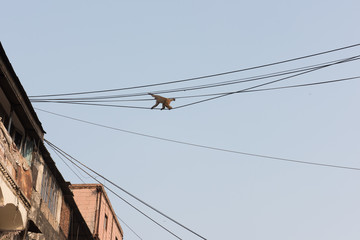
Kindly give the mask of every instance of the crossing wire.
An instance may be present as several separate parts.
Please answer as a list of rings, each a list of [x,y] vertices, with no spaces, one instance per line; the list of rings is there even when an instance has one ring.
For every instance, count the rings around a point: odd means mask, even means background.
[[[80,164],[82,166],[103,179],[115,187],[119,189],[130,196],[138,201],[169,220],[181,227],[197,236],[202,239],[206,240],[207,239],[194,231],[177,221],[153,207],[149,204],[137,197],[107,178],[90,168],[61,149],[50,142],[48,140],[44,139],[45,142],[50,146],[65,155],[69,161],[70,161],[79,168],[83,169],[76,164],[76,163]],[[110,191],[117,196],[119,196],[121,199],[129,204],[134,207],[134,206],[129,203],[129,202],[122,198],[120,196],[110,189],[108,190]],[[92,178],[100,183],[102,183],[101,182],[94,178]],[[174,236],[180,239],[179,237],[172,233]],[[90,174],[85,171],[89,176],[93,176]],[[169,230],[167,231],[171,233]]]
[[[136,207],[126,200],[116,193],[111,189],[104,185],[98,180],[93,176],[86,171],[68,157],[67,154],[57,147],[46,140],[43,140],[55,151],[56,151],[63,156],[68,160],[74,165],[85,173],[94,180],[100,184],[101,184],[108,190],[116,196],[122,200],[137,211],[159,226],[172,235],[178,239],[182,240],[182,239],[172,232],[146,214]]]
[[[120,102],[147,101],[154,101],[150,98],[148,99],[131,99],[123,100],[125,99],[117,100],[85,100],[73,101],[75,100],[67,101],[43,100],[33,100],[32,103],[56,103],[77,104],[94,106],[115,107],[127,107],[131,108],[132,106],[115,105],[105,104],[99,104],[102,103]],[[353,80],[360,78],[360,76],[355,76],[353,77],[341,78],[339,79],[324,81],[292,85],[278,87],[266,88],[246,90],[238,93],[247,93],[267,91],[286,89],[313,86],[325,84],[335,83]],[[178,96],[173,96],[177,99],[195,98],[213,96],[225,95],[233,92],[223,92],[219,93],[203,94],[198,95]],[[150,109],[143,107],[136,107],[143,109]]]
[[[158,94],[170,93],[187,91],[202,90],[208,88],[220,87],[229,85],[261,80],[263,79],[277,77],[313,69],[330,64],[335,63],[342,60],[349,59],[347,58],[343,59],[340,59],[318,64],[303,67],[292,69],[271,73],[255,76],[242,78],[238,79],[230,80],[214,83],[209,84],[197,85],[190,87],[185,87],[172,89],[153,91],[151,93]],[[56,101],[76,101],[99,100],[120,98],[135,97],[141,96],[148,95],[148,90],[147,92],[133,93],[129,94],[115,95],[107,95],[92,97],[63,98],[30,98],[31,102]],[[347,62],[358,60],[359,59],[352,59]]]
[[[247,71],[267,67],[281,64],[290,62],[304,59],[322,55],[335,52],[360,46],[360,42],[356,44],[350,45],[334,49],[316,53],[299,57],[294,58],[280,61],[251,67],[230,71],[213,74],[179,80],[172,81],[159,83],[150,84],[137,86],[121,88],[101,90],[94,91],[74,92],[70,93],[50,94],[39,95],[29,96],[31,98],[45,97],[64,96],[79,95],[90,94],[119,91],[135,89],[165,85],[177,83],[186,82],[207,78],[221,76],[240,72]]]
[[[73,170],[74,169],[70,167],[67,162],[63,159],[58,151],[50,146],[53,150],[55,154],[59,157],[66,166],[78,177],[81,182],[85,184],[85,181]],[[130,231],[134,233],[138,238],[142,240],[142,239],[128,224],[122,219],[117,215],[115,214],[118,219],[127,227],[131,230]]]
[[[176,107],[172,109],[177,109],[190,106],[193,105],[209,101],[228,96],[233,94],[237,94],[242,92],[256,88],[275,83],[286,80],[287,79],[296,77],[302,75],[319,70],[324,68],[343,63],[357,59],[360,57],[360,55],[357,55],[340,61],[322,66],[303,72],[299,73],[286,77],[275,80],[260,84],[250,87],[237,91],[210,98],[183,105]]]

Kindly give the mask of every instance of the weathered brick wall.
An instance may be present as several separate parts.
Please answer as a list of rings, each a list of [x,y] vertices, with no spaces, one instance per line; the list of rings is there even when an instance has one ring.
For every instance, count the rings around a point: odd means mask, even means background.
[[[115,239],[116,236],[118,240],[122,240],[122,236],[119,228],[118,227],[116,220],[116,216],[112,211],[112,209],[105,194],[103,192],[103,197],[102,197],[100,209],[99,230],[99,235],[101,239],[110,240]],[[105,214],[108,218],[107,228],[105,230]]]
[[[98,194],[96,189],[89,189],[86,188],[82,189],[71,189],[74,193],[74,198],[79,209],[91,232],[94,233],[95,227],[96,203],[97,205],[97,194]]]
[[[22,156],[17,148],[13,142],[6,129],[2,122],[0,120],[0,162],[6,170],[10,176],[16,183],[29,202],[31,198],[32,188],[32,174],[29,166],[26,160]]]
[[[64,202],[66,201],[62,201],[61,211],[60,222],[60,228],[61,230],[64,234],[67,239],[69,235],[70,225],[70,217],[71,212],[69,206]]]

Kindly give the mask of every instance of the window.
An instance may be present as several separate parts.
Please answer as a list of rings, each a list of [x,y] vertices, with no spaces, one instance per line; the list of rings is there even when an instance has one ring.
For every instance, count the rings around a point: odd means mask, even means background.
[[[105,213],[104,225],[104,229],[107,230],[108,221],[108,217]]]
[[[31,166],[33,155],[34,145],[34,141],[31,139],[27,138],[25,143],[24,146],[22,153],[23,157],[27,160],[28,163],[30,167]]]
[[[13,136],[13,138],[14,142],[18,149],[20,149],[22,140],[23,137],[21,133],[15,130],[15,132]]]
[[[7,126],[7,122],[8,118],[6,112],[2,106],[0,104],[0,119],[1,117],[0,121],[3,122],[4,126]]]
[[[56,214],[57,196],[57,190],[55,182],[53,181],[50,187],[50,191],[49,196],[48,206],[50,210],[54,215]]]
[[[55,178],[51,175],[49,170],[45,167],[44,168],[44,169],[42,181],[41,196],[44,204],[45,203],[46,203],[51,213],[55,216],[57,212],[58,196],[59,189],[55,181]]]
[[[47,192],[49,180],[48,182],[49,175],[48,177],[48,171],[44,168],[42,180],[41,192],[41,196],[44,202],[47,202]]]

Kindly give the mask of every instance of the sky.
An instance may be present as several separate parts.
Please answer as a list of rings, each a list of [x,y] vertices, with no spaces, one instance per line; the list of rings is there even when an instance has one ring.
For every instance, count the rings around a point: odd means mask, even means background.
[[[360,168],[360,114],[358,104],[360,100],[360,80],[354,80],[308,87],[235,94],[181,108],[176,107],[198,100],[180,97],[190,95],[237,91],[259,84],[251,82],[200,90],[165,93],[164,96],[177,98],[171,111],[149,110],[154,101],[134,102],[121,102],[120,105],[134,105],[146,108],[121,108],[52,103],[32,103],[46,132],[45,138],[69,154],[149,204],[207,239],[288,240],[318,239],[335,240],[341,239],[354,240],[360,239],[360,171],[283,161],[228,152],[182,144],[97,126],[50,114],[39,109],[127,131],[188,143],[234,151],[323,164]],[[21,2],[1,0],[0,40],[15,71],[29,96],[123,88],[186,79],[247,68],[312,54],[359,43],[360,2],[355,0],[329,1],[150,1],[35,1]],[[354,48],[265,68],[174,84],[109,93],[118,94],[157,91],[215,83],[282,71],[346,58],[360,54],[360,46]],[[152,222],[108,191],[115,212],[136,234],[121,222],[126,240],[146,239],[168,240],[176,238]],[[275,87],[332,80],[360,75],[359,63],[355,61],[336,65],[266,86]],[[100,181],[174,233],[181,239],[194,240],[200,238],[171,222],[97,177]],[[50,148],[49,150],[65,180],[75,183],[83,183]],[[94,179],[74,170],[84,182],[93,183]]]

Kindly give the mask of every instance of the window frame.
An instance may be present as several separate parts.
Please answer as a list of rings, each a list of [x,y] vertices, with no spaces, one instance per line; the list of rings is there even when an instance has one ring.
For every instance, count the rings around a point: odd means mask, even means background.
[[[58,210],[59,193],[60,189],[57,184],[54,177],[46,166],[44,166],[43,176],[41,186],[41,195],[43,203],[46,204],[46,205],[54,217],[56,217]]]

